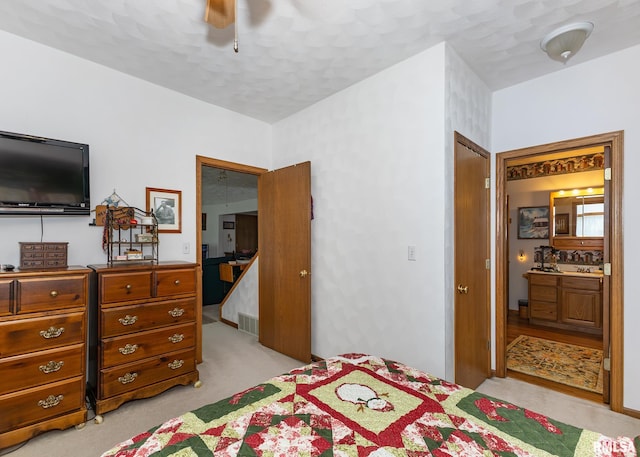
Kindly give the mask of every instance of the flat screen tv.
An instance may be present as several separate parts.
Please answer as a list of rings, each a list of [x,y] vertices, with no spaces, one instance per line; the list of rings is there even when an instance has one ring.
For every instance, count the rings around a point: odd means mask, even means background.
[[[89,146],[85,144],[0,131],[0,215],[88,215],[90,211],[89,164]]]

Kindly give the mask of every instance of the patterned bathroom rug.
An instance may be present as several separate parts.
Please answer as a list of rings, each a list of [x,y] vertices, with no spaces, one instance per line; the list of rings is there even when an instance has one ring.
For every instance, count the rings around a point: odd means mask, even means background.
[[[602,393],[602,369],[603,363],[601,350],[572,345],[524,335],[520,335],[507,347],[507,368],[514,371],[597,393]]]

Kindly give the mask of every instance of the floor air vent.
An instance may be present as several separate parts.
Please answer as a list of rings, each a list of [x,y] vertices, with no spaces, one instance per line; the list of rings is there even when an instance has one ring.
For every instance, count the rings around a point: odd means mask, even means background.
[[[238,313],[238,330],[245,332],[258,337],[258,318],[242,313]]]

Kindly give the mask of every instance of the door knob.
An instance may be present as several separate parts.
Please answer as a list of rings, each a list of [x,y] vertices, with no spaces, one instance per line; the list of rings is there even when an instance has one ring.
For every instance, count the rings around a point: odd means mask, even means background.
[[[304,278],[311,274],[305,270],[301,270],[300,273],[300,277],[303,278]]]
[[[468,286],[462,286],[460,283],[457,287],[457,289],[458,293],[463,294],[468,294]]]

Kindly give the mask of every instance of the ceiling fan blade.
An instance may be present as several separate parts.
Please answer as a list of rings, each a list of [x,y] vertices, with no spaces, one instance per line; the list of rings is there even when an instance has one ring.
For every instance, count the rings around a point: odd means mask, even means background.
[[[205,15],[205,21],[217,28],[225,28],[235,21],[235,0],[207,0],[207,5]]]

